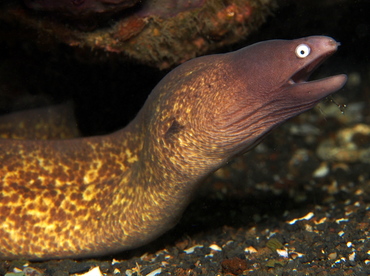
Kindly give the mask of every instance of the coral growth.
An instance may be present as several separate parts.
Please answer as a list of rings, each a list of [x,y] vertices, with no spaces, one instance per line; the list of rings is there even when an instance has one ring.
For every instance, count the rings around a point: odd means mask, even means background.
[[[34,30],[35,40],[44,45],[48,43],[62,42],[76,48],[81,54],[81,49],[89,49],[83,55],[92,51],[94,55],[86,57],[90,62],[94,57],[105,58],[112,56],[116,58],[134,58],[140,62],[160,68],[168,68],[192,58],[236,42],[245,37],[260,26],[276,5],[276,0],[150,0],[122,14],[118,14],[103,25],[98,25],[92,30],[81,30],[80,26],[68,23],[53,16],[34,13],[21,9],[14,4],[0,10],[0,20],[4,20],[8,23],[23,25],[27,31],[27,38],[30,34],[30,30]],[[98,8],[109,1],[87,0],[80,5]],[[124,1],[112,0],[108,3],[116,2],[118,5],[117,10],[121,10]],[[46,0],[34,0],[39,3],[50,3]]]

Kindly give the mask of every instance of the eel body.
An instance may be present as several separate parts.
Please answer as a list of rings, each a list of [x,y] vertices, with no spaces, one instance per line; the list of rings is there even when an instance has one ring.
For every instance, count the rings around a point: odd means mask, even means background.
[[[341,88],[346,82],[346,75],[338,75],[314,81],[307,81],[310,74],[327,57],[336,51],[338,43],[330,37],[313,36],[294,40],[274,40],[258,43],[231,53],[200,57],[187,62],[170,72],[154,89],[135,119],[123,129],[109,135],[63,140],[38,141],[4,139],[0,141],[0,259],[41,259],[97,256],[134,248],[153,240],[174,225],[189,202],[193,193],[204,178],[234,157],[248,151],[273,129],[288,119],[312,108],[318,101]]]
[[[74,114],[73,106],[72,102],[67,102],[62,104],[30,109],[28,110],[14,112],[0,117],[0,139],[23,139],[41,140],[64,139],[75,138],[80,136],[80,133],[78,129]]]

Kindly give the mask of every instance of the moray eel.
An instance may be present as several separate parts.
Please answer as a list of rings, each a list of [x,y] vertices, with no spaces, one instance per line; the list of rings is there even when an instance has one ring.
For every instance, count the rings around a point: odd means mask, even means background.
[[[86,257],[108,254],[141,246],[156,238],[174,225],[189,202],[194,192],[205,177],[222,166],[234,157],[248,151],[258,143],[273,129],[288,119],[312,108],[318,101],[341,88],[346,82],[346,75],[338,75],[314,81],[307,81],[310,74],[327,57],[335,52],[339,44],[331,38],[322,36],[313,36],[294,40],[274,40],[258,43],[231,53],[200,57],[187,62],[170,72],[154,89],[135,119],[125,128],[109,135],[62,140],[41,141],[4,139],[0,141],[0,249],[0,258],[5,259],[25,258],[34,260],[39,259]]]
[[[75,138],[80,136],[80,133],[78,129],[74,114],[73,106],[72,102],[67,102],[62,104],[30,109],[16,112],[1,116],[0,119],[0,138],[11,139],[34,139],[41,140],[62,139]]]

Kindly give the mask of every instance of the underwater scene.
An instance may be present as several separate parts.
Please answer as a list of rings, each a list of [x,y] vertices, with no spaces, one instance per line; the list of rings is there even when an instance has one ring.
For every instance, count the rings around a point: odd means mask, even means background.
[[[137,276],[146,275],[370,275],[370,0],[22,0],[3,0],[0,4],[0,275],[12,276],[113,275]]]

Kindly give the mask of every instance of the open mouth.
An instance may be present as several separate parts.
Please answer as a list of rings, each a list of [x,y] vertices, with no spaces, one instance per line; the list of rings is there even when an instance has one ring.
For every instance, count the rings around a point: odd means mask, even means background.
[[[306,65],[300,70],[293,75],[291,77],[288,81],[288,83],[292,85],[294,84],[306,82],[310,76],[325,60],[335,52],[336,51],[332,51],[319,56]]]
[[[287,85],[290,86],[290,91],[301,100],[307,102],[314,103],[319,101],[323,98],[335,92],[344,86],[347,80],[347,76],[343,74],[331,76],[315,80],[307,81],[313,72],[329,57],[337,50],[333,49],[334,50],[327,51],[318,56],[305,65],[298,71],[291,76],[287,81]]]

